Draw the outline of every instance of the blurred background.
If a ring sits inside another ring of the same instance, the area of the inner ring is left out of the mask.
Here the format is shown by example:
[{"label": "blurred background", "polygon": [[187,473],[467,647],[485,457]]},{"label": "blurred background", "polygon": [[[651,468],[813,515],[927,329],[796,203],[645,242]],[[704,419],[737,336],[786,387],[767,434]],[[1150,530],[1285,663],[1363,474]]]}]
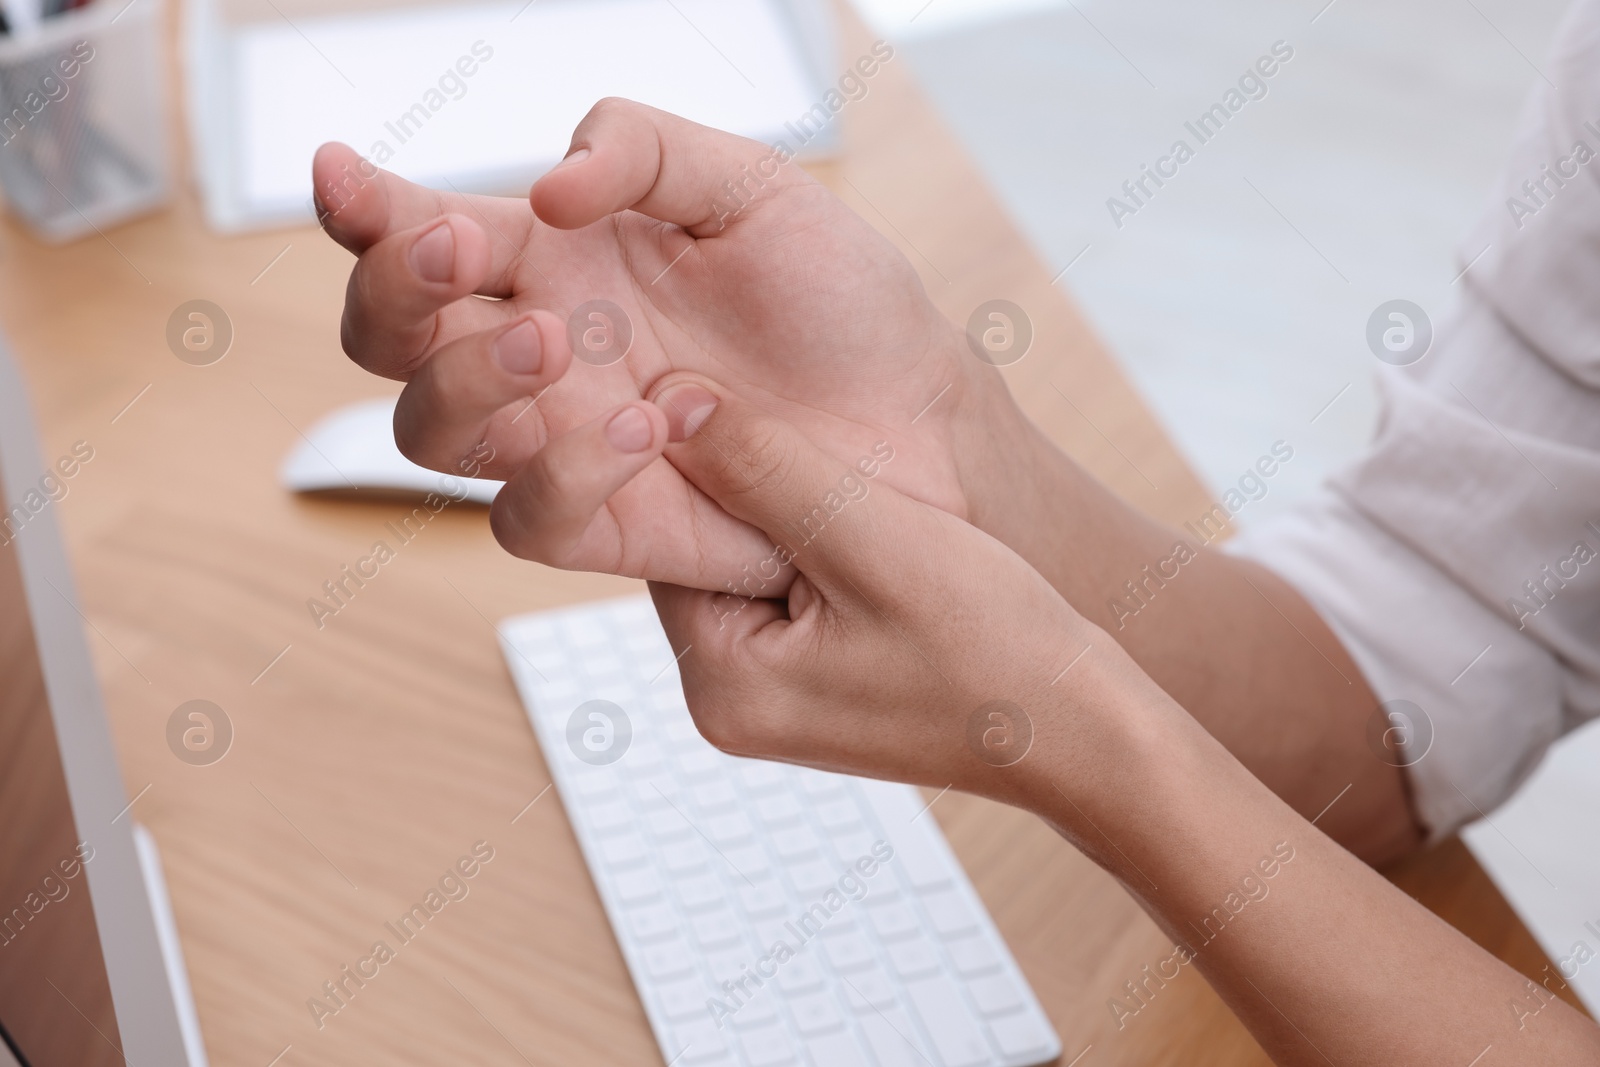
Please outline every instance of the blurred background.
[{"label": "blurred background", "polygon": [[[901,26],[905,52],[935,104],[1061,280],[1210,487],[1227,486],[1277,438],[1297,447],[1266,499],[1240,517],[1249,524],[1309,492],[1368,441],[1375,416],[1374,363],[1363,339],[1367,316],[1387,299],[1410,299],[1437,320],[1451,306],[1460,270],[1480,250],[1457,247],[1485,209],[1522,104],[1534,84],[1565,5],[1561,0],[1428,0],[1400,5],[1344,0],[1297,3],[1064,0],[857,0],[884,33]],[[1295,53],[1267,82],[1267,96],[1251,102],[1134,216],[1115,226],[1105,202],[1181,137],[1196,142],[1183,128],[1219,99],[1276,40]]]}]

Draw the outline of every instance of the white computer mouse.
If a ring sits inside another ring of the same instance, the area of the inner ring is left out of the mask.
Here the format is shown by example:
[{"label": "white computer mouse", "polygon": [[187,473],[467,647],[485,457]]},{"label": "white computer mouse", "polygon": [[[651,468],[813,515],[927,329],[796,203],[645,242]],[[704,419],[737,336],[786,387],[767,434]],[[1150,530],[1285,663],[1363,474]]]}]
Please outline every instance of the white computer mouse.
[{"label": "white computer mouse", "polygon": [[457,499],[489,505],[504,482],[444,475],[412,463],[401,454],[393,440],[394,397],[355,403],[338,409],[315,424],[285,460],[280,470],[281,483],[293,492],[383,496],[441,494]]}]

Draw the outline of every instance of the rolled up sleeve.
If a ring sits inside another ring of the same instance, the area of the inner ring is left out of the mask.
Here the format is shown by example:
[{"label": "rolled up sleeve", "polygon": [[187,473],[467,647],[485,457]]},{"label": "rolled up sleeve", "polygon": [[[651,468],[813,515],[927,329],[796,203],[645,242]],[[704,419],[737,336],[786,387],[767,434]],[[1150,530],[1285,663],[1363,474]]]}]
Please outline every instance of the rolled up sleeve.
[{"label": "rolled up sleeve", "polygon": [[1529,105],[1504,178],[1481,223],[1461,246],[1462,295],[1440,326],[1431,350],[1413,366],[1381,368],[1379,430],[1369,451],[1306,502],[1268,523],[1248,530],[1228,548],[1276,571],[1305,595],[1343,642],[1381,701],[1408,699],[1422,709],[1433,729],[1429,747],[1406,755],[1417,812],[1435,839],[1492,810],[1527,778],[1553,740],[1600,714],[1600,0],[1584,0],[1567,16],[1552,65],[1555,87],[1541,84]]}]

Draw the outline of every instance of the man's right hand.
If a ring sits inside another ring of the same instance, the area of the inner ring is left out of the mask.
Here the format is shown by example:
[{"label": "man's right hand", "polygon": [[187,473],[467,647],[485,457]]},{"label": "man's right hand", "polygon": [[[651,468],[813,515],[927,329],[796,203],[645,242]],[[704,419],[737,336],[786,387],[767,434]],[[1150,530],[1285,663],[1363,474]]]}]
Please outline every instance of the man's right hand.
[{"label": "man's right hand", "polygon": [[[769,539],[719,508],[660,457],[670,430],[649,397],[651,383],[672,371],[701,371],[785,419],[848,465],[888,440],[897,456],[882,477],[903,493],[964,517],[989,431],[976,424],[1014,410],[998,377],[968,354],[962,334],[931,305],[913,268],[893,246],[798,167],[762,145],[624,100],[600,102],[576,130],[567,160],[535,183],[528,200],[439,193],[377,170],[342,144],[322,147],[313,174],[327,233],[359,256],[349,283],[341,337],[348,355],[369,371],[408,382],[396,411],[396,439],[405,455],[426,466],[448,471],[484,441],[496,457],[481,474],[510,480],[491,512],[496,537],[514,554],[564,568],[603,571],[707,589],[743,583],[746,567],[771,555]],[[607,300],[624,314],[579,323],[601,347],[628,328],[632,345],[615,364],[569,347],[568,319],[582,304]],[[681,427],[695,412],[667,412]],[[762,591],[781,592],[789,577]]]}]

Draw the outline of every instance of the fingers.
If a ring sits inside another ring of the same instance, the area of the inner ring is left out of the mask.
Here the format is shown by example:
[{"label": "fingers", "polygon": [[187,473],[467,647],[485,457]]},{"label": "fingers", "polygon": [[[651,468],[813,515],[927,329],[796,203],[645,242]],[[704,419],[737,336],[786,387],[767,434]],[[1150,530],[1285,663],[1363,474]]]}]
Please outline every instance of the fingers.
[{"label": "fingers", "polygon": [[678,661],[685,697],[699,730],[714,746],[728,753],[769,756],[781,750],[784,733],[792,743],[794,734],[775,705],[779,687],[776,676],[748,654],[748,638],[769,626],[789,626],[785,605],[779,601],[745,598],[651,581],[648,586],[658,615]]},{"label": "fingers", "polygon": [[[666,419],[655,406],[635,399],[543,446],[499,493],[491,510],[491,527],[500,544],[515,555],[564,568],[582,563],[587,569],[614,568],[617,561],[594,559],[594,546],[603,542],[597,524],[614,520],[599,514],[611,497],[659,457],[667,437]],[[621,539],[620,531],[611,531],[613,542]]]},{"label": "fingers", "polygon": [[789,423],[758,408],[701,375],[671,374],[651,389],[651,399],[664,412],[671,436],[665,455],[681,473],[729,514],[767,533],[778,551],[762,565],[773,568],[795,562],[803,573],[851,585],[879,584],[886,566],[884,547],[924,524],[913,504],[886,487],[872,487],[880,465],[874,456],[864,456],[857,467],[848,466],[821,451]]},{"label": "fingers", "polygon": [[657,611],[675,653],[691,646],[701,654],[694,663],[727,664],[738,644],[768,625],[789,621],[789,613],[784,601],[745,597],[650,581],[649,589]]},{"label": "fingers", "polygon": [[[484,331],[453,341],[433,353],[411,378],[396,407],[394,423],[396,443],[404,456],[424,467],[456,474],[461,459],[489,438],[491,418],[518,400],[529,402],[566,373],[572,361],[564,323],[551,312],[537,311],[522,316],[497,331]],[[532,454],[532,434],[522,434],[507,442],[494,442],[500,449],[487,471],[516,469]]]},{"label": "fingers", "polygon": [[359,257],[381,241],[401,233],[415,230],[448,214],[460,215],[488,232],[489,264],[478,290],[484,296],[508,296],[519,268],[525,264],[521,251],[537,222],[525,201],[513,198],[463,195],[453,191],[442,192],[412,183],[373,164],[345,145],[334,142],[320,146],[313,160],[313,182],[318,220],[331,238]]},{"label": "fingers", "polygon": [[[358,260],[349,279],[341,328],[342,346],[354,362],[373,373],[405,381],[441,337],[439,314],[448,306],[477,290],[490,268],[488,238],[474,221],[461,215],[448,215],[384,238],[369,248]],[[452,324],[459,333],[487,328],[505,313],[494,302],[464,301]]]},{"label": "fingers", "polygon": [[712,129],[631,101],[613,98],[598,102],[576,129],[565,161],[534,184],[529,198],[540,220],[562,229],[581,228],[609,214],[629,208],[688,229],[696,238],[720,232],[729,218],[777,186],[810,182],[799,168],[783,165],[789,157],[763,144]]},{"label": "fingers", "polygon": [[[524,241],[533,219],[520,200],[502,197],[466,196],[453,191],[443,192],[413,183],[375,165],[347,145],[333,141],[320,146],[313,158],[313,187],[319,221],[334,240],[358,256],[379,240],[453,212],[471,216],[490,228],[506,233],[508,243]],[[514,252],[508,247],[506,257],[514,259]]]}]

